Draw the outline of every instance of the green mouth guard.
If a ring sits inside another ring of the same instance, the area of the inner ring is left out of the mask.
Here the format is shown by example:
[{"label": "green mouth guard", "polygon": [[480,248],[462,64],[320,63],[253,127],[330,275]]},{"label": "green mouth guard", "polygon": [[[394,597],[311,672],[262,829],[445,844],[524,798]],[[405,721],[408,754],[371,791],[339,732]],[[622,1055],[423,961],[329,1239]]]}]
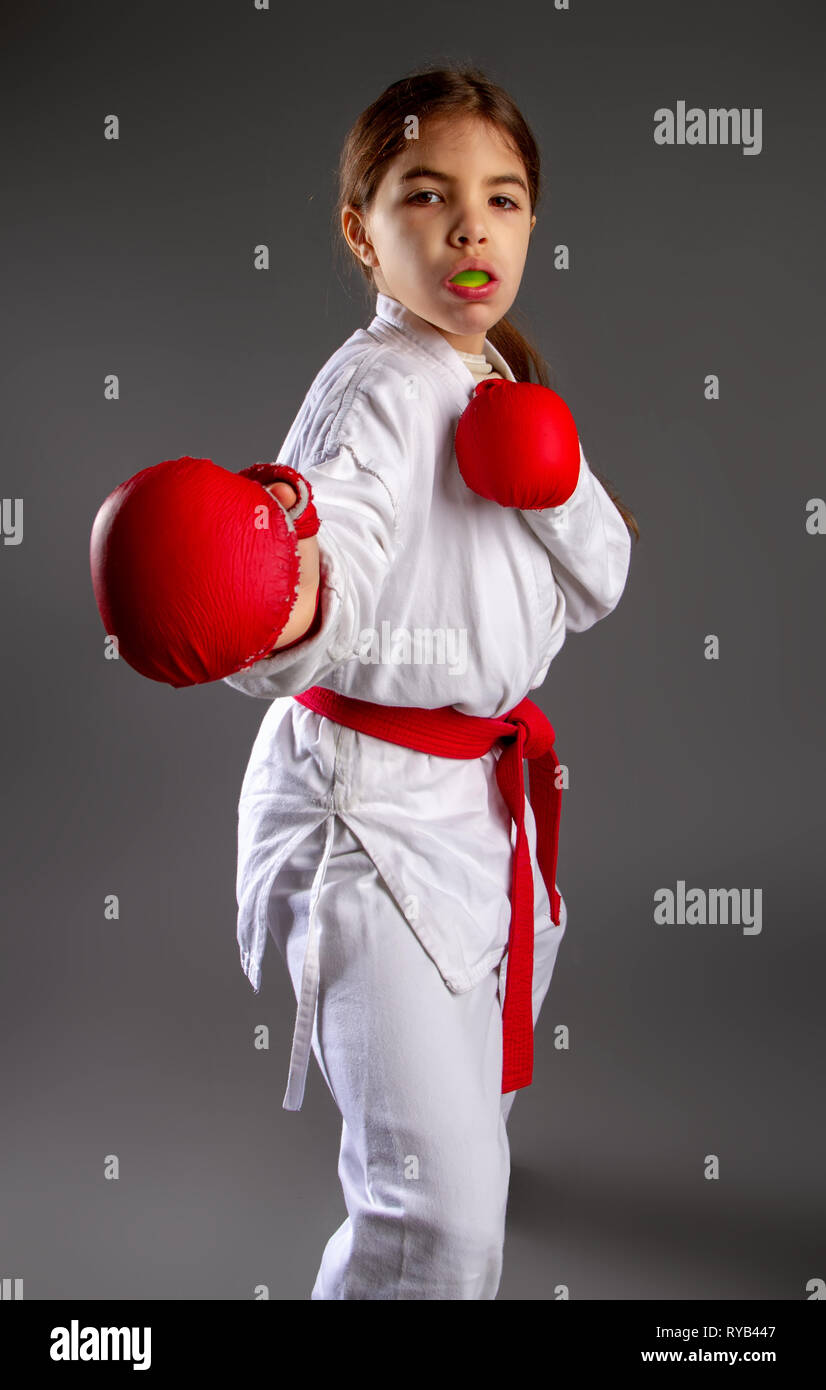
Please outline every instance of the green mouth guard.
[{"label": "green mouth guard", "polygon": [[487,272],[476,270],[467,270],[458,273],[451,279],[451,283],[462,286],[475,287],[485,284],[491,278]]}]

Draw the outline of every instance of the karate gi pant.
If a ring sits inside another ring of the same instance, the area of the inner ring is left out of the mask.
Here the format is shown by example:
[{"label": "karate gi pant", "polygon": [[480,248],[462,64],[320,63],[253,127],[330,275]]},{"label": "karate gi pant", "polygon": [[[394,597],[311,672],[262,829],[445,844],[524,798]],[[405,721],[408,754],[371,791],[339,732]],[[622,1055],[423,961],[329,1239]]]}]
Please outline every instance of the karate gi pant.
[{"label": "karate gi pant", "polygon": [[[450,991],[361,844],[337,815],[329,859],[315,910],[320,979],[311,1047],[342,1118],[338,1171],[348,1215],[326,1244],[311,1296],[313,1300],[494,1300],[501,1278],[510,1165],[506,1122],[518,1092],[501,1093],[503,1007],[508,957],[465,994]],[[268,904],[268,927],[288,968],[297,1000],[300,994],[311,885],[325,846],[325,826],[308,836],[277,876]],[[539,870],[534,873],[535,919],[533,1024],[548,990],[568,914],[563,899],[560,926],[551,923],[547,892]]]}]

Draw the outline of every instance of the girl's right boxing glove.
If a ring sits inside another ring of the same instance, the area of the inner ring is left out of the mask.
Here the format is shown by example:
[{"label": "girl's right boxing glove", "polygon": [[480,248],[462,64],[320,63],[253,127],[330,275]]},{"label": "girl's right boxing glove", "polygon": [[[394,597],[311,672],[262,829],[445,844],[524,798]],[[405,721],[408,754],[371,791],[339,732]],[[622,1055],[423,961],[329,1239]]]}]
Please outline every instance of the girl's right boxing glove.
[{"label": "girl's right boxing glove", "polygon": [[[177,688],[223,679],[270,653],[287,623],[299,591],[298,540],[317,533],[319,524],[308,479],[286,465],[260,463],[234,474],[209,460],[184,457],[144,468],[109,494],[95,517],[90,539],[90,566],[95,596],[105,631],[118,639],[119,654],[139,673]],[[267,491],[267,483],[289,481],[299,497],[289,510]]]}]

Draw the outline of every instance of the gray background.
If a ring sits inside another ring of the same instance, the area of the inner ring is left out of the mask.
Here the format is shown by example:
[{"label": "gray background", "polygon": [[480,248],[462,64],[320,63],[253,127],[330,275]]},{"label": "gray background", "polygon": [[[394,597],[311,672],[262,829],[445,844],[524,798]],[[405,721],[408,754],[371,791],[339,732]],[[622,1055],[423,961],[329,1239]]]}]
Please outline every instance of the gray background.
[{"label": "gray background", "polygon": [[[573,778],[563,806],[559,879],[571,917],[537,1035],[535,1083],[517,1098],[510,1124],[513,1172],[501,1299],[552,1299],[561,1283],[578,1299],[805,1299],[807,1280],[826,1277],[823,1180],[823,538],[805,533],[806,500],[822,495],[822,15],[815,3],[573,3],[570,14],[542,4],[316,7],[220,3],[24,4],[5,7],[1,112],[11,160],[5,174],[2,496],[24,498],[24,543],[2,548],[3,836],[1,1276],[23,1278],[25,1298],[248,1299],[262,1282],[276,1299],[307,1299],[326,1238],[346,1215],[336,1173],[340,1119],[313,1058],[302,1113],[281,1110],[295,1008],[288,975],[271,941],[257,998],[239,968],[235,935],[235,809],[249,749],[267,706],[219,684],[176,692],[106,660],[88,569],[89,528],[104,495],[143,466],[189,452],[234,469],[275,456],[316,370],[367,315],[359,279],[331,249],[330,215],[338,150],[350,123],[388,83],[432,59],[474,60],[513,94],[542,147],[545,191],[517,306],[574,414],[592,466],[613,480],[642,526],[618,611],[562,649],[540,695]],[[654,145],[653,111],[689,105],[763,108],[763,151]],[[691,886],[763,889],[763,930],[654,924],[653,892],[683,879]],[[251,247],[270,244],[271,272],[252,270]],[[571,246],[572,270],[553,270],[555,243]],[[121,401],[103,400],[104,375],[120,375]],[[703,399],[706,373],[720,374],[721,401]],[[722,659],[704,660],[705,634],[720,635]],[[104,116],[120,116],[120,141],[103,140]],[[104,896],[120,895],[120,921],[104,920]],[[571,1028],[570,1052],[552,1047],[557,1023]],[[253,1049],[253,1028],[270,1026],[270,1050]],[[703,1178],[705,1155],[720,1156],[720,1180]],[[119,1155],[120,1180],[104,1180],[107,1154]]]}]

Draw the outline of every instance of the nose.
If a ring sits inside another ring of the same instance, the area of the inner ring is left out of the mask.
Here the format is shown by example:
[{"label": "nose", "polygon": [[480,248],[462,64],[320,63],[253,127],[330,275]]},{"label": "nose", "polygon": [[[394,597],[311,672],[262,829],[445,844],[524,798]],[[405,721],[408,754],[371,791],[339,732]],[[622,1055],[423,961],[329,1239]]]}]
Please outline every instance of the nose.
[{"label": "nose", "polygon": [[459,214],[454,229],[455,242],[465,248],[484,245],[487,239],[486,225],[478,211],[469,210]]}]

